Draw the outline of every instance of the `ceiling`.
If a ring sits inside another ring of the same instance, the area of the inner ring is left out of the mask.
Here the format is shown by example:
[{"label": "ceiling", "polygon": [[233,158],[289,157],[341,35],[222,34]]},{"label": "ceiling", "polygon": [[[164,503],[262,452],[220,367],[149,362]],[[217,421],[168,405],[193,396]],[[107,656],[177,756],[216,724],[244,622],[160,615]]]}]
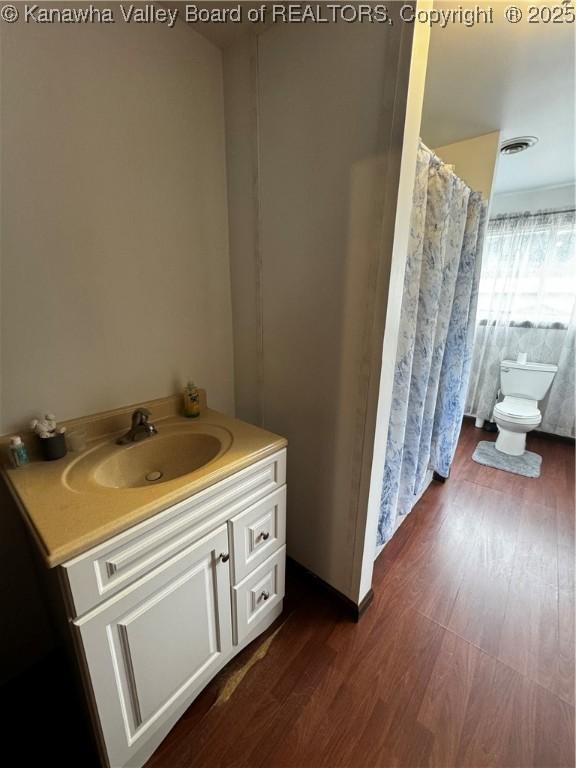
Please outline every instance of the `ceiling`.
[{"label": "ceiling", "polygon": [[[494,23],[466,28],[462,25],[450,24],[444,29],[432,27],[421,137],[432,148],[497,130],[501,131],[501,140],[524,135],[533,135],[539,137],[539,144],[523,153],[500,157],[494,191],[498,193],[572,183],[575,178],[575,123],[574,24],[512,24],[503,17],[508,2],[472,3],[435,2],[435,8],[447,9],[457,7],[494,7]],[[515,2],[525,12],[528,6],[545,4]]]},{"label": "ceiling", "polygon": [[271,3],[244,0],[238,1],[218,2],[205,0],[200,2],[191,3],[187,2],[161,2],[162,5],[178,10],[178,20],[185,24],[187,6],[193,6],[199,9],[205,9],[210,11],[238,9],[240,6],[240,21],[213,21],[190,23],[190,26],[218,47],[223,49],[231,45],[238,39],[248,33],[261,33],[269,26],[266,22],[262,23],[248,21],[248,10],[260,8],[264,5],[268,6]]},{"label": "ceiling", "polygon": [[[547,2],[516,0],[515,5],[523,10],[524,20],[514,25],[503,16],[509,1],[497,0],[476,3],[435,0],[434,8],[444,10],[463,8],[493,8],[493,23],[468,27],[455,23],[432,28],[421,133],[424,140],[431,148],[498,130],[502,140],[525,135],[538,136],[538,144],[524,153],[499,157],[494,192],[500,193],[575,183],[575,65],[574,24],[530,24],[526,21],[528,6],[551,5]],[[195,23],[194,29],[223,49],[248,32],[263,32],[269,24],[252,24],[247,21],[247,9],[271,4],[267,2],[242,2],[242,23]],[[239,2],[196,2],[198,8],[235,8]],[[164,2],[168,6],[178,8],[181,20],[185,15],[186,2]]]}]

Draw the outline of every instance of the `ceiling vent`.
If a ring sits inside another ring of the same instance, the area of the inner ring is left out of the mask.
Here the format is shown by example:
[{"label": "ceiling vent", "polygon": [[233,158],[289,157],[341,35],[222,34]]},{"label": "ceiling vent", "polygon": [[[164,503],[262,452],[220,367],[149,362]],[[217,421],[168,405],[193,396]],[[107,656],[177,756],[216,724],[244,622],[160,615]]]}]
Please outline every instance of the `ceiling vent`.
[{"label": "ceiling vent", "polygon": [[500,147],[500,153],[506,155],[510,155],[522,152],[533,146],[538,142],[538,138],[533,136],[524,136],[505,140]]}]

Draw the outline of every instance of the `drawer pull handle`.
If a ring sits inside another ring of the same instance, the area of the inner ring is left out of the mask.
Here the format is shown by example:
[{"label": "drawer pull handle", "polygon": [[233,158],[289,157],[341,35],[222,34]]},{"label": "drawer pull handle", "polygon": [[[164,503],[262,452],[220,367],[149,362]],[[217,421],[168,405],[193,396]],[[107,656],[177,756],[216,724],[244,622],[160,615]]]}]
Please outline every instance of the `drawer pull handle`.
[{"label": "drawer pull handle", "polygon": [[264,590],[261,594],[259,598],[265,601],[269,600],[270,594],[268,591]]},{"label": "drawer pull handle", "polygon": [[268,531],[260,534],[260,538],[264,541],[268,540],[270,536],[270,534]]},{"label": "drawer pull handle", "polygon": [[229,560],[230,556],[229,553],[221,553],[219,557],[221,561],[221,562],[225,563]]}]

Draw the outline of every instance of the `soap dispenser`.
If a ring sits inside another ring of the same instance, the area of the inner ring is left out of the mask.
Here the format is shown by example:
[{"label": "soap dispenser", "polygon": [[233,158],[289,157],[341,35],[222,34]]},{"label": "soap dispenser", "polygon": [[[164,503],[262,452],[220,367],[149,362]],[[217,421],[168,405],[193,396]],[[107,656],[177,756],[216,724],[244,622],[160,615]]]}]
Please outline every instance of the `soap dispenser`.
[{"label": "soap dispenser", "polygon": [[22,467],[29,463],[29,459],[27,451],[21,437],[16,435],[10,438],[9,445],[9,454],[12,466],[16,468]]},{"label": "soap dispenser", "polygon": [[189,380],[184,390],[184,416],[191,418],[197,418],[200,414],[200,397],[199,390],[192,381]]}]

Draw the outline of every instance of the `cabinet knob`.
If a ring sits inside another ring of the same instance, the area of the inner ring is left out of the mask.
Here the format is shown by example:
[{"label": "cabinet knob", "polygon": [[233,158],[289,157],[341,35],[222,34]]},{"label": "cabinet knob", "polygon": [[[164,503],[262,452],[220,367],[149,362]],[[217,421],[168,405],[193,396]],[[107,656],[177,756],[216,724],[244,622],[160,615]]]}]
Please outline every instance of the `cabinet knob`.
[{"label": "cabinet knob", "polygon": [[265,590],[261,593],[260,598],[261,599],[262,599],[265,601],[269,599],[270,595],[271,594],[267,591]]},{"label": "cabinet knob", "polygon": [[225,563],[229,560],[230,556],[229,553],[221,553],[219,557],[222,562]]},{"label": "cabinet knob", "polygon": [[260,538],[265,541],[269,539],[270,535],[270,534],[267,530],[266,532],[262,532],[260,535]]}]

